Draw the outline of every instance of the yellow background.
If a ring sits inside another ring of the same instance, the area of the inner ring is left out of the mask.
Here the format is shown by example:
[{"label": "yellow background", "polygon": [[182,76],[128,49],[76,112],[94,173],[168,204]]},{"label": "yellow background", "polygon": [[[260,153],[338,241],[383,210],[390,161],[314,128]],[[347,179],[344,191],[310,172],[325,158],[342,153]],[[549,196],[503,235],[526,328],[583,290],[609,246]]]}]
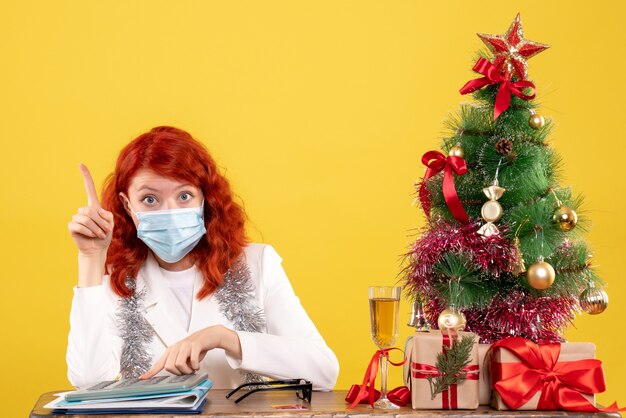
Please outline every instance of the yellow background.
[{"label": "yellow background", "polygon": [[[623,277],[625,219],[623,98],[624,91],[624,2],[508,2],[319,0],[313,1],[1,1],[0,12],[1,259],[2,383],[2,416],[25,416],[41,392],[67,388],[65,354],[71,293],[76,280],[76,251],[65,226],[77,208],[86,203],[78,163],[88,164],[99,187],[124,143],[155,125],[170,124],[188,130],[208,146],[246,206],[251,238],[274,245],[302,302],[341,362],[338,389],[359,381],[374,348],[369,335],[367,285],[395,284],[400,258],[424,220],[419,208],[411,206],[414,181],[422,175],[421,154],[438,146],[445,116],[465,100],[457,91],[470,78],[475,52],[482,45],[474,33],[503,33],[520,10],[527,38],[553,46],[530,60],[530,76],[537,83],[541,112],[557,121],[550,143],[564,156],[563,183],[586,195],[586,208],[593,224],[587,237],[596,254],[594,261],[609,286],[610,309],[598,317],[581,316],[566,336],[573,341],[595,341],[608,378],[608,394],[598,397],[603,404],[616,399],[625,404],[624,321],[626,306]],[[403,304],[400,346],[407,335],[408,303]],[[390,385],[400,385],[400,373],[394,369]]]}]

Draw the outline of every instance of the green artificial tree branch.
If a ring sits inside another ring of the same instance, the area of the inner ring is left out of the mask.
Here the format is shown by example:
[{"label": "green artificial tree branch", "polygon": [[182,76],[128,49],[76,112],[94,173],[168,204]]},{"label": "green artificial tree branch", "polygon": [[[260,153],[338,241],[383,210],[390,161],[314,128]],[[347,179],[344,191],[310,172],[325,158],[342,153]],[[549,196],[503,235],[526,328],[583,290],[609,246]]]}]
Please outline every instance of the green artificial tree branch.
[{"label": "green artificial tree branch", "polygon": [[427,376],[430,385],[431,393],[431,399],[435,399],[437,395],[447,390],[452,385],[461,383],[466,379],[467,373],[463,370],[471,361],[471,355],[472,349],[475,343],[475,339],[473,335],[465,335],[448,349],[437,354],[436,368],[440,372],[438,377]]}]

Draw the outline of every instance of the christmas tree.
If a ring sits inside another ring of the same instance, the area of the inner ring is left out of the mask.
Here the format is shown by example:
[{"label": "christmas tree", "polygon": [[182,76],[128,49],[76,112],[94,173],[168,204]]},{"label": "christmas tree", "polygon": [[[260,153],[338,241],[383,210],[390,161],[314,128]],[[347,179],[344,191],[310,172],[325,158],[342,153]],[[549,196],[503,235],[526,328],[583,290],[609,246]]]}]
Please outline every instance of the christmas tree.
[{"label": "christmas tree", "polygon": [[483,53],[472,70],[481,75],[461,88],[461,94],[473,93],[474,103],[465,104],[446,122],[451,134],[443,140],[442,151],[429,151],[421,158],[427,169],[422,181],[417,184],[417,196],[429,222],[408,253],[405,271],[407,292],[423,310],[426,320],[441,327],[462,327],[479,335],[482,342],[492,342],[508,336],[520,336],[539,342],[563,341],[562,332],[573,320],[576,312],[601,313],[609,301],[591,264],[589,250],[581,235],[584,230],[584,219],[578,218],[582,198],[559,184],[559,155],[547,144],[552,124],[537,113],[535,99],[535,85],[528,79],[527,60],[549,47],[524,38],[519,14],[506,33],[499,35],[477,34],[490,50]]}]

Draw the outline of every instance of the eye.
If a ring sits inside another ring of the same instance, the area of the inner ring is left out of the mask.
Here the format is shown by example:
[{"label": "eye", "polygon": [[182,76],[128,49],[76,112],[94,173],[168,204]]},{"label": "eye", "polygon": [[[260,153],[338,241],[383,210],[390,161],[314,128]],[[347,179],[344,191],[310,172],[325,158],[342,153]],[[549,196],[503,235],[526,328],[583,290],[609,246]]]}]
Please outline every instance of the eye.
[{"label": "eye", "polygon": [[183,201],[188,201],[192,199],[194,197],[188,192],[183,192],[182,194],[181,192],[180,199]]},{"label": "eye", "polygon": [[147,205],[153,205],[156,203],[156,199],[155,196],[151,195],[147,195],[142,199],[142,203],[146,204]]}]

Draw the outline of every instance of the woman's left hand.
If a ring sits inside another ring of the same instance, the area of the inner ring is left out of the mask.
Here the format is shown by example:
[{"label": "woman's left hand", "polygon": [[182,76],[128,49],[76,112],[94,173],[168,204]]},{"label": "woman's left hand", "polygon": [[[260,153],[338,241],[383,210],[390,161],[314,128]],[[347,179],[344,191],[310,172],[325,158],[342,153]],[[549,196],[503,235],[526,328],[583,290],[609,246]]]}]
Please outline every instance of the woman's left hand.
[{"label": "woman's left hand", "polygon": [[215,348],[222,348],[230,355],[236,358],[241,358],[241,347],[237,333],[221,325],[217,325],[205,328],[190,335],[184,339],[167,348],[165,352],[149,371],[140,376],[140,379],[149,379],[164,369],[169,372],[175,375],[192,374],[200,368],[200,363],[204,358],[208,351]]}]

